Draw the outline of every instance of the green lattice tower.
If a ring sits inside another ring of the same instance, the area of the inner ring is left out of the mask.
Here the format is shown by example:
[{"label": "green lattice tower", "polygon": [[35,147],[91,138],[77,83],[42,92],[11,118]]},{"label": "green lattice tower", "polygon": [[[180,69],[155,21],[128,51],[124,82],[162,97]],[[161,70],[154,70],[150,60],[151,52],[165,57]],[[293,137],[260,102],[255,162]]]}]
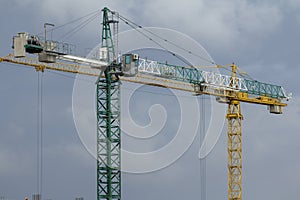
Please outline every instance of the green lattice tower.
[{"label": "green lattice tower", "polygon": [[[120,81],[114,74],[115,68],[112,63],[105,71],[105,78],[99,78],[97,82],[97,200],[108,200],[121,199],[121,180],[120,145]],[[114,48],[110,26],[109,13],[110,11],[104,7],[103,12],[102,47],[106,47],[108,50],[108,62],[112,62]]]},{"label": "green lattice tower", "polygon": [[108,48],[107,49],[107,62],[112,62],[114,57],[115,52],[114,49],[114,45],[113,41],[111,28],[110,24],[115,23],[117,23],[117,21],[110,19],[109,14],[111,13],[109,9],[106,6],[103,10],[102,8],[103,15],[102,32],[102,47]]}]

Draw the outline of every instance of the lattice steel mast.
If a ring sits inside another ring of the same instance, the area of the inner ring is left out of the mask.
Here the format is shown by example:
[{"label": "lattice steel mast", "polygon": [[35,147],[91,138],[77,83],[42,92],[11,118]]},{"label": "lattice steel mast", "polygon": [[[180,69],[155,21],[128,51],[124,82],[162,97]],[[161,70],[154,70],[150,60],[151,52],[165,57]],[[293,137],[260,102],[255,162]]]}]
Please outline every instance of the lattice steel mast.
[{"label": "lattice steel mast", "polygon": [[[227,116],[226,114],[227,122],[227,128],[228,146],[227,144],[228,152],[228,200],[242,200],[242,121],[243,117],[241,113],[240,102],[236,100],[229,100],[228,107]],[[232,73],[231,77],[232,79],[236,77],[236,67],[233,63],[232,68]]]},{"label": "lattice steel mast", "polygon": [[103,9],[102,40],[102,46],[101,50],[104,51],[104,59],[109,65],[104,72],[105,76],[104,78],[99,77],[97,84],[97,200],[106,200],[121,199],[121,185],[120,140],[120,82],[115,73],[115,63],[113,62],[114,54],[114,47],[110,24],[116,22],[109,20],[109,10],[105,8]]}]

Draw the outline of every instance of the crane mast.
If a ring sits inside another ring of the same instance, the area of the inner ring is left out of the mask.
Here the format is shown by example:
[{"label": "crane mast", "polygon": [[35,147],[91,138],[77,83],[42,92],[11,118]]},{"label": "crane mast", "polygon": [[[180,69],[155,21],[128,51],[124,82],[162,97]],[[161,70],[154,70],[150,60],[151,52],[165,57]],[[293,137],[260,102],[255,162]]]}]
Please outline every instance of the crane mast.
[{"label": "crane mast", "polygon": [[[228,108],[226,117],[227,119],[227,131],[228,145],[227,143],[228,153],[228,200],[242,200],[242,122],[243,118],[240,106],[240,102],[236,100],[230,100],[228,104]],[[232,68],[232,72],[231,77],[232,79],[236,77],[236,67],[233,63]]]},{"label": "crane mast", "polygon": [[103,8],[102,41],[102,46],[101,50],[104,51],[104,60],[109,63],[110,63],[104,72],[104,77],[100,76],[97,82],[97,149],[97,199],[100,200],[104,199],[106,200],[121,199],[121,145],[120,111],[120,81],[116,71],[117,65],[113,60],[115,56],[112,34],[110,24],[118,22],[109,19],[109,12],[108,8]]},{"label": "crane mast", "polygon": [[226,116],[227,120],[227,124],[228,150],[228,200],[242,200],[242,122],[243,118],[240,106],[240,102],[235,100],[231,100],[228,106],[227,114]]},{"label": "crane mast", "polygon": [[[228,163],[228,200],[242,200],[242,123],[243,117],[240,104],[241,102],[254,104],[266,105],[269,109],[270,113],[281,114],[282,108],[288,105],[281,101],[290,98],[286,93],[283,87],[237,77],[237,65],[231,64],[232,72],[230,76],[225,75],[212,72],[201,71],[198,67],[189,66],[185,67],[167,64],[140,58],[135,54],[124,54],[121,59],[116,59],[116,48],[114,44],[115,39],[111,29],[111,24],[117,29],[118,22],[114,17],[118,13],[111,11],[105,7],[102,11],[103,13],[101,46],[100,51],[100,60],[89,59],[57,52],[49,49],[47,45],[43,48],[38,42],[26,42],[27,35],[22,33],[16,38],[14,38],[15,54],[0,58],[0,62],[8,62],[33,67],[38,71],[52,70],[98,77],[96,84],[97,124],[97,200],[106,200],[121,199],[121,139],[120,116],[120,81],[124,81],[164,87],[191,92],[197,95],[208,95],[215,96],[218,102],[228,104],[227,117]],[[27,53],[38,53],[39,59],[25,57],[25,49]],[[57,59],[69,62],[56,62]],[[45,40],[45,44],[52,44]],[[117,60],[122,60],[118,64]]]}]

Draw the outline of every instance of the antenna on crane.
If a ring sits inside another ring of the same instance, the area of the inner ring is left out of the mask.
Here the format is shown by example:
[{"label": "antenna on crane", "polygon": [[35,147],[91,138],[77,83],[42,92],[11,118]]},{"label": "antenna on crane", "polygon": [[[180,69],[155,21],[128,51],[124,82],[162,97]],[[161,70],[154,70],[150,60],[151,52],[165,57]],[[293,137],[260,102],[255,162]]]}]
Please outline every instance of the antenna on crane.
[{"label": "antenna on crane", "polygon": [[44,35],[45,47],[47,44],[47,37],[46,39],[47,33],[47,26],[52,26],[53,27],[56,25],[49,23],[44,23]]}]

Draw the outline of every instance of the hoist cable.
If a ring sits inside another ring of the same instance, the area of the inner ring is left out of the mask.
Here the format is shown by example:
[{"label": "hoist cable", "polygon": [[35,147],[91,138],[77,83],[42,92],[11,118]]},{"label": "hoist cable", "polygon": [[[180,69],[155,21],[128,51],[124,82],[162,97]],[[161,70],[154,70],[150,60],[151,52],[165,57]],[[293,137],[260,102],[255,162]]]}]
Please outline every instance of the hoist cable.
[{"label": "hoist cable", "polygon": [[[202,94],[201,99],[201,103],[200,126],[200,144],[202,145],[201,147],[205,152],[206,150],[205,138],[206,136],[206,109],[205,102],[206,102]],[[206,200],[206,157],[202,158],[200,158],[200,190],[201,200]]]},{"label": "hoist cable", "polygon": [[41,97],[40,102],[41,100],[40,108],[41,112],[40,117],[40,193],[42,196],[43,188],[43,147],[43,128],[44,130],[43,123],[43,119],[44,115],[43,110],[43,99],[44,94],[43,89],[44,86],[43,85],[44,73],[42,73],[41,76],[41,90],[40,95],[41,93]]},{"label": "hoist cable", "polygon": [[38,72],[37,79],[38,83],[37,92],[37,194],[42,194],[43,171],[43,74],[40,75],[40,72]]},{"label": "hoist cable", "polygon": [[37,183],[37,193],[39,193],[40,189],[40,157],[40,74],[38,71],[37,76],[37,80],[38,84],[37,91],[37,145],[36,143],[37,151]]}]

